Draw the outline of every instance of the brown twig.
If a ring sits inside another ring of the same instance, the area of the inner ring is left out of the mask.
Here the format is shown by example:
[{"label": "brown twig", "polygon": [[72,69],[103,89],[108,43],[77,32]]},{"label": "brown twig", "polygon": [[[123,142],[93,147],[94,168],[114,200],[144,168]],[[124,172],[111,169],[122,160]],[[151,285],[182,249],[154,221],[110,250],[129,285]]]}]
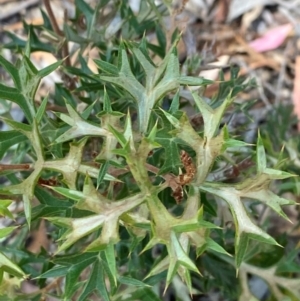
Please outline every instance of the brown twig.
[{"label": "brown twig", "polygon": [[[61,50],[59,54],[60,59],[64,59],[64,65],[68,67],[69,66],[71,66],[70,53],[69,55],[68,43],[63,32],[60,29],[50,4],[50,0],[44,0],[45,7],[49,17],[52,26],[55,33],[64,40],[64,41],[62,45]],[[76,88],[76,84],[74,79],[70,77],[66,74],[64,74],[63,79],[67,87],[68,87],[72,90]],[[65,9],[64,14],[64,22],[68,21],[67,20],[67,13]]]},{"label": "brown twig", "polygon": [[29,164],[0,164],[0,171],[11,170],[28,170],[32,169],[32,166]]},{"label": "brown twig", "polygon": [[53,28],[54,32],[58,35],[62,37],[64,37],[64,35],[62,31],[60,29],[57,22],[53,12],[50,4],[50,0],[44,0],[44,4],[48,14],[50,21],[51,25]]},{"label": "brown twig", "polygon": [[[59,112],[64,113],[68,113],[68,111],[66,107],[57,105],[55,104],[47,104],[46,106],[46,110],[48,111]],[[35,101],[35,102],[39,107],[41,104],[41,102],[39,101]]]},{"label": "brown twig", "polygon": [[[71,66],[68,47],[65,37],[64,33],[60,29],[50,4],[50,0],[44,0],[45,7],[47,11],[50,21],[51,24],[55,33],[62,38],[65,39],[64,44],[63,42],[62,49],[61,58],[65,58],[65,60],[64,62],[66,66]],[[65,10],[64,15],[64,22],[66,22],[67,15]]]}]

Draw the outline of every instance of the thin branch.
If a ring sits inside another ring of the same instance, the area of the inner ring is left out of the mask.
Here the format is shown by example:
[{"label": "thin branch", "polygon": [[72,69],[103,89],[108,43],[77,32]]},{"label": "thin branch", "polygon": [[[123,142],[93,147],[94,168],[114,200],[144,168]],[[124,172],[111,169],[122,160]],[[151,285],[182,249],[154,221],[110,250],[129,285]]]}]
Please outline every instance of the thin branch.
[{"label": "thin branch", "polygon": [[[61,30],[60,29],[55,16],[54,15],[53,11],[50,4],[50,0],[44,0],[45,7],[47,11],[50,20],[51,26],[52,24],[53,29],[56,34],[64,39],[64,42],[62,46],[60,58],[65,58],[65,60],[64,62],[66,66],[71,66],[67,42],[65,38],[64,32]],[[67,19],[67,15],[65,10],[64,12],[64,21],[65,23]]]},{"label": "thin branch", "polygon": [[33,168],[31,164],[0,164],[0,171],[11,170],[31,170]]},{"label": "thin branch", "polygon": [[50,4],[50,0],[44,0],[44,4],[48,14],[50,21],[51,24],[55,33],[60,36],[63,37],[64,37],[64,35],[63,33],[60,29],[57,22],[52,9]]}]

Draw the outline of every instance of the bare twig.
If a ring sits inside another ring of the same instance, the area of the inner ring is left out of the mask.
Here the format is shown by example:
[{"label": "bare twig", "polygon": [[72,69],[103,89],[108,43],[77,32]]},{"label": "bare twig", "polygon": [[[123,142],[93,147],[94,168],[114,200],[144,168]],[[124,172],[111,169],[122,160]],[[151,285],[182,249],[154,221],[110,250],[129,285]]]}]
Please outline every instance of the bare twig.
[{"label": "bare twig", "polygon": [[31,164],[0,164],[0,171],[11,170],[28,170],[32,169],[32,168]]},{"label": "bare twig", "polygon": [[[57,22],[50,4],[50,0],[44,0],[44,3],[53,29],[57,35],[63,39],[64,39],[59,55],[60,59],[64,59],[63,65],[67,66],[71,66],[71,62],[69,52],[67,39],[65,37],[64,33],[60,29]],[[65,84],[70,90],[74,90],[76,87],[76,82],[74,78],[72,78],[65,73],[64,73],[62,77],[63,80]],[[68,21],[67,20],[67,13],[65,9],[64,14],[64,22]]]},{"label": "bare twig", "polygon": [[[64,35],[63,31],[61,31],[57,22],[56,17],[55,17],[52,9],[50,4],[50,0],[44,0],[44,4],[46,9],[52,26],[54,31],[56,34],[64,39],[64,43],[63,43],[61,51],[60,58],[65,58],[64,64],[66,65],[64,66],[71,66],[71,63],[69,54],[68,45]],[[67,15],[66,10],[64,13],[64,20],[66,23]]]},{"label": "bare twig", "polygon": [[44,0],[44,4],[48,14],[52,27],[56,34],[62,37],[65,35],[63,33],[60,29],[57,22],[52,9],[50,4],[50,0]]}]

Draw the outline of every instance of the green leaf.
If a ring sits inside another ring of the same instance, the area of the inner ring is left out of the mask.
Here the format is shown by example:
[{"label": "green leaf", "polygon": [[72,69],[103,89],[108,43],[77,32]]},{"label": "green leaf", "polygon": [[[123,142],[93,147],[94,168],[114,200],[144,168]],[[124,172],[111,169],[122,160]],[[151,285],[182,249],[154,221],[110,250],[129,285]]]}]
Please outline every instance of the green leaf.
[{"label": "green leaf", "polygon": [[141,101],[144,97],[144,88],[138,81],[134,76],[131,70],[127,55],[125,50],[121,50],[121,57],[122,63],[121,68],[119,72],[119,76],[117,77],[100,76],[100,79],[117,85],[128,91],[129,94],[131,94],[137,103]]},{"label": "green leaf", "polygon": [[[35,31],[35,29],[33,25],[32,24],[28,24],[24,21],[23,20],[23,25],[26,30],[29,37],[29,41],[28,39],[23,47],[25,46],[25,54],[29,57],[31,52],[38,51],[42,51],[51,53],[55,53],[57,51],[56,50],[52,43],[44,43],[46,42],[40,40]],[[22,43],[20,43],[20,47],[22,47]],[[27,53],[26,49],[28,49]],[[15,47],[17,46],[16,44]]]},{"label": "green leaf", "polygon": [[186,220],[188,221],[185,221],[172,227],[172,228],[176,233],[185,232],[195,231],[200,229],[203,228],[211,229],[218,228],[215,224],[201,220],[197,222]]},{"label": "green leaf", "polygon": [[94,264],[92,270],[88,279],[80,295],[77,300],[80,301],[84,301],[92,292],[97,291],[99,292],[101,297],[106,301],[110,301],[111,300],[109,297],[105,282],[104,272],[103,267],[102,267],[100,262],[97,260]]},{"label": "green leaf", "polygon": [[48,100],[48,96],[45,96],[39,108],[38,109],[37,113],[35,117],[37,123],[38,125],[41,121],[45,113],[46,108],[49,98]]},{"label": "green leaf", "polygon": [[109,128],[112,133],[121,145],[124,148],[126,145],[128,141],[126,139],[123,134],[119,132],[111,126],[109,126]]},{"label": "green leaf", "polygon": [[205,100],[196,93],[198,92],[192,92],[192,95],[198,108],[202,114],[202,115],[204,122],[204,134],[209,140],[213,138],[219,129],[220,124],[226,108],[233,100],[230,94],[220,106],[215,109],[214,109],[208,104],[207,104]]},{"label": "green leaf", "polygon": [[134,47],[133,52],[142,66],[146,74],[146,87],[150,87],[149,88],[153,86],[153,79],[155,71],[155,68],[153,64],[143,53],[140,49],[135,48]]},{"label": "green leaf", "polygon": [[11,87],[6,86],[2,84],[0,84],[0,98],[4,99],[9,100],[18,104],[24,113],[26,117],[30,122],[32,121],[32,117],[31,110],[29,107],[26,99],[21,93],[18,89]]},{"label": "green leaf", "polygon": [[223,148],[225,151],[228,148],[240,148],[252,145],[248,143],[246,143],[246,142],[234,139],[228,139],[224,141]]},{"label": "green leaf", "polygon": [[37,277],[36,277],[37,279],[42,278],[51,278],[65,276],[69,270],[69,267],[67,266],[62,266],[58,265],[53,268],[44,273],[43,273]]},{"label": "green leaf", "polygon": [[166,133],[162,130],[162,131],[158,132],[157,136],[155,140],[157,142],[164,148],[165,152],[165,160],[163,165],[160,169],[159,173],[164,174],[170,172],[177,174],[179,169],[182,165],[180,158],[178,147],[178,139],[177,139]]},{"label": "green leaf", "polygon": [[115,251],[114,245],[115,244],[112,243],[108,244],[104,251],[105,256],[107,265],[109,269],[110,273],[113,277],[114,283],[112,284],[116,285],[117,283],[117,276],[116,278],[117,272],[117,268],[116,264]]},{"label": "green leaf", "polygon": [[68,189],[68,188],[61,187],[45,186],[60,194],[70,199],[74,200],[78,202],[84,197],[83,193],[75,190]]},{"label": "green leaf", "polygon": [[32,131],[32,126],[31,126],[27,124],[22,123],[14,121],[14,120],[2,117],[1,116],[1,120],[2,120],[8,125],[14,129],[22,133],[28,137],[29,136],[31,131]]},{"label": "green leaf", "polygon": [[269,176],[269,179],[277,180],[284,179],[292,177],[296,177],[299,175],[291,174],[291,173],[275,169],[267,168],[263,172]]},{"label": "green leaf", "polygon": [[42,69],[37,72],[37,77],[40,78],[46,77],[48,75],[54,71],[60,66],[61,66],[64,60],[60,60]]},{"label": "green leaf", "polygon": [[172,100],[171,107],[170,105],[169,111],[171,115],[175,114],[179,109],[179,91],[177,91]]},{"label": "green leaf", "polygon": [[12,201],[11,200],[7,200],[1,199],[0,202],[0,216],[4,216],[4,217],[6,216],[12,219],[14,219],[13,215],[12,214],[8,209],[7,207],[11,205]]},{"label": "green leaf", "polygon": [[80,262],[74,265],[70,266],[66,275],[66,279],[64,296],[67,300],[71,298],[71,297],[74,293],[76,291],[76,287],[73,285],[77,282],[80,275],[83,270],[88,267],[91,263],[95,261],[95,260],[93,257],[92,259],[84,261],[80,261]]},{"label": "green leaf", "polygon": [[291,251],[286,255],[282,257],[282,258],[277,265],[276,272],[277,274],[282,273],[300,273],[300,267],[297,263],[297,258],[299,253],[299,249],[295,249]]},{"label": "green leaf", "polygon": [[242,263],[247,250],[248,245],[249,241],[249,234],[245,233],[243,233],[241,234],[236,236],[235,247],[235,258],[236,268],[239,269],[239,268]]},{"label": "green leaf", "polygon": [[152,289],[146,288],[145,287],[138,289],[134,289],[133,294],[132,292],[130,301],[142,300],[145,301],[163,301],[157,296],[158,295],[154,293]]},{"label": "green leaf", "polygon": [[206,248],[213,251],[223,254],[227,255],[228,256],[232,256],[232,255],[228,253],[225,249],[212,239],[211,238],[207,238],[206,244],[207,244]]},{"label": "green leaf", "polygon": [[15,130],[11,130],[13,131],[0,131],[0,159],[2,159],[6,152],[10,147],[14,145],[22,142],[28,140],[28,139],[24,134],[19,132]]},{"label": "green leaf", "polygon": [[85,44],[89,41],[87,39],[80,35],[71,27],[65,22],[64,22],[63,26],[63,30],[66,38],[68,41],[72,41],[79,44]]},{"label": "green leaf", "polygon": [[259,133],[258,136],[256,151],[256,155],[257,171],[259,173],[263,173],[265,170],[267,166],[266,156],[264,147],[263,142]]},{"label": "green leaf", "polygon": [[98,261],[97,258],[97,253],[91,253],[87,254],[79,254],[59,257],[53,261],[62,267],[52,269],[52,275],[49,271],[40,276],[44,278],[55,277],[59,275],[63,276],[65,272],[66,278],[64,296],[68,301],[72,295],[73,295],[76,289],[75,283],[77,282],[80,275],[83,270],[92,264]]},{"label": "green leaf", "polygon": [[[229,185],[216,183],[206,183],[201,186],[201,189],[205,191],[213,194],[225,200],[228,204],[232,213],[235,225],[236,231],[235,243],[236,257],[236,265],[238,269],[241,264],[243,259],[248,245],[249,238],[255,239],[265,243],[278,245],[272,237],[266,233],[252,221],[241,200],[241,197],[249,193],[249,189],[245,192],[242,192]],[[250,190],[253,194],[258,194],[258,192],[252,191]],[[249,187],[249,183],[247,186]]]},{"label": "green leaf", "polygon": [[186,113],[181,114],[180,120],[179,121],[176,117],[165,111],[161,110],[162,112],[170,123],[174,126],[176,130],[172,133],[175,133],[177,137],[189,145],[197,152],[199,151],[199,147],[203,144],[203,140],[198,134],[192,127],[186,114]]},{"label": "green leaf", "polygon": [[75,0],[76,7],[84,14],[87,26],[87,34],[88,38],[91,38],[92,36],[93,25],[95,22],[96,15],[97,13],[97,9],[92,9],[85,1],[81,0]]},{"label": "green leaf", "polygon": [[157,39],[161,49],[163,50],[163,55],[165,55],[166,45],[167,44],[166,39],[165,33],[164,33],[160,24],[157,24],[156,27],[156,33]]},{"label": "green leaf", "polygon": [[[0,238],[6,237],[8,235],[18,227],[6,227],[1,229],[0,230]],[[1,207],[0,209],[1,211]]]},{"label": "green leaf", "polygon": [[109,63],[102,60],[95,59],[94,61],[99,67],[103,72],[113,75],[117,76],[119,75],[119,71],[117,67]]},{"label": "green leaf", "polygon": [[85,121],[68,102],[66,105],[69,115],[58,113],[58,117],[68,124],[71,125],[71,128],[63,134],[57,138],[55,139],[56,143],[60,143],[74,139],[82,136],[86,137],[87,135],[94,136],[105,136],[109,135],[109,132],[105,129],[104,129],[99,126],[93,124],[93,123]]},{"label": "green leaf", "polygon": [[[176,55],[175,56],[176,51],[176,47],[179,41],[179,36],[174,42],[171,47],[169,51],[162,61],[158,67],[156,71],[154,83],[158,83],[166,69],[167,65],[169,64],[170,60],[172,61],[173,59],[173,64],[175,63],[176,64]],[[174,74],[175,77],[177,77],[180,75],[178,74]],[[172,56],[172,59],[169,58]],[[177,62],[178,64],[178,61]]]},{"label": "green leaf", "polygon": [[15,66],[8,61],[2,56],[0,54],[0,63],[3,67],[11,76],[17,89],[20,90],[21,88],[21,83],[19,75],[18,70]]},{"label": "green leaf", "polygon": [[0,252],[0,271],[4,271],[8,273],[17,277],[25,277],[25,273],[15,264],[10,260],[7,256]]},{"label": "green leaf", "polygon": [[111,101],[108,94],[105,86],[104,85],[104,90],[103,105],[103,111],[106,111],[104,112],[109,113],[113,112],[112,109],[111,105]]},{"label": "green leaf", "polygon": [[281,208],[281,206],[286,205],[293,205],[297,204],[294,201],[285,199],[278,196],[269,190],[265,189],[261,189],[257,191],[249,191],[242,193],[242,196],[253,199],[258,200],[263,203],[267,205],[284,218],[289,221],[289,219],[285,213]]},{"label": "green leaf", "polygon": [[[171,232],[171,242],[174,254],[176,257],[176,261],[179,261],[181,265],[182,265],[198,274],[200,274],[197,267],[196,267],[195,263],[191,260],[182,247],[175,233],[173,232]],[[174,255],[172,254],[172,252],[170,256]]]},{"label": "green leaf", "polygon": [[125,276],[121,277],[123,276],[119,277],[118,276],[118,281],[123,284],[137,287],[148,287],[150,286],[145,283],[139,280],[129,277],[123,277]]},{"label": "green leaf", "polygon": [[160,99],[168,93],[179,88],[179,82],[177,79],[179,76],[179,64],[177,56],[173,53],[171,53],[167,64],[165,73],[163,77],[156,86],[155,89],[155,100],[159,100]]},{"label": "green leaf", "polygon": [[202,77],[183,76],[182,76],[181,75],[178,79],[180,85],[195,86],[204,86],[209,85],[214,83],[214,81],[202,78]]},{"label": "green leaf", "polygon": [[107,171],[109,165],[109,161],[107,161],[103,164],[102,164],[99,170],[99,172],[97,180],[97,190],[99,186],[102,182]]}]

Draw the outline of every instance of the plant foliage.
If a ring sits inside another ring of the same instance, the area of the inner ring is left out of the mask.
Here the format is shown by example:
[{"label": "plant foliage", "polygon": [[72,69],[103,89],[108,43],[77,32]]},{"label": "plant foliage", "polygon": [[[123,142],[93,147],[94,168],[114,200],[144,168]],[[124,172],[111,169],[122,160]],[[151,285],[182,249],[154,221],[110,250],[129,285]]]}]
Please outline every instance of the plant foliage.
[{"label": "plant foliage", "polygon": [[[281,206],[295,204],[270,190],[272,183],[294,176],[271,165],[259,133],[255,147],[231,135],[223,119],[224,114],[233,108],[236,94],[253,83],[240,79],[234,69],[230,81],[219,80],[219,93],[211,100],[204,96],[205,88],[213,82],[203,78],[182,74],[177,52],[180,35],[175,32],[171,41],[159,25],[168,10],[163,5],[156,7],[153,1],[142,1],[139,14],[135,15],[126,1],[121,1],[113,8],[105,1],[100,1],[96,8],[92,8],[82,0],[75,0],[77,12],[75,19],[65,23],[62,32],[58,33],[53,28],[53,21],[43,12],[44,24],[40,26],[23,25],[28,34],[28,41],[23,41],[9,33],[12,42],[5,47],[21,49],[18,60],[13,64],[0,55],[0,64],[14,82],[13,87],[0,83],[0,97],[5,111],[0,119],[11,129],[0,133],[0,158],[12,157],[10,164],[1,164],[0,170],[6,182],[0,187],[0,213],[11,221],[10,226],[0,230],[1,237],[11,238],[0,249],[0,300],[41,300],[51,295],[61,300],[89,300],[92,296],[106,300],[161,300],[163,293],[173,286],[178,295],[178,300],[189,300],[189,294],[204,293],[216,288],[231,300],[256,300],[248,286],[247,274],[257,275],[265,279],[275,300],[288,296],[293,300],[300,300],[299,279],[292,279],[291,273],[299,273],[292,264],[257,267],[252,262],[260,255],[258,245],[280,250],[279,244],[257,221],[249,208],[258,201],[272,209],[284,219],[288,219]],[[52,250],[41,249],[37,255],[26,250],[26,238],[32,229],[39,229],[42,222],[46,224]],[[37,103],[36,99],[41,79],[56,70],[63,74],[64,82],[56,84],[55,91]],[[44,69],[37,70],[30,58],[30,53],[37,50],[56,52],[61,59]],[[243,160],[251,160],[250,168],[237,174],[233,182],[218,176],[224,163],[235,171]],[[76,62],[70,66],[62,51],[67,42],[73,42],[80,46]],[[194,111],[203,122],[197,130],[191,118],[182,107],[184,95],[189,95]],[[90,70],[84,52],[89,47],[99,50],[99,59],[94,60],[99,70],[96,74]],[[220,211],[225,207],[230,210],[234,226],[234,232],[222,227]],[[13,102],[23,111],[26,122],[16,122],[9,114]],[[19,288],[22,281],[32,281],[38,289],[34,293],[26,294]],[[145,37],[147,32],[156,32],[158,45],[151,44]],[[16,214],[10,205],[22,201],[23,212]],[[55,42],[51,44],[40,37],[43,32]],[[286,273],[283,277],[276,274],[278,266]],[[83,30],[78,29],[82,17],[86,21]],[[231,284],[239,280],[242,284],[233,288]],[[106,7],[112,11],[107,15],[103,15]],[[84,110],[79,110],[79,104],[85,104]],[[161,282],[165,288],[159,292]],[[185,288],[179,293],[178,286]]]}]

